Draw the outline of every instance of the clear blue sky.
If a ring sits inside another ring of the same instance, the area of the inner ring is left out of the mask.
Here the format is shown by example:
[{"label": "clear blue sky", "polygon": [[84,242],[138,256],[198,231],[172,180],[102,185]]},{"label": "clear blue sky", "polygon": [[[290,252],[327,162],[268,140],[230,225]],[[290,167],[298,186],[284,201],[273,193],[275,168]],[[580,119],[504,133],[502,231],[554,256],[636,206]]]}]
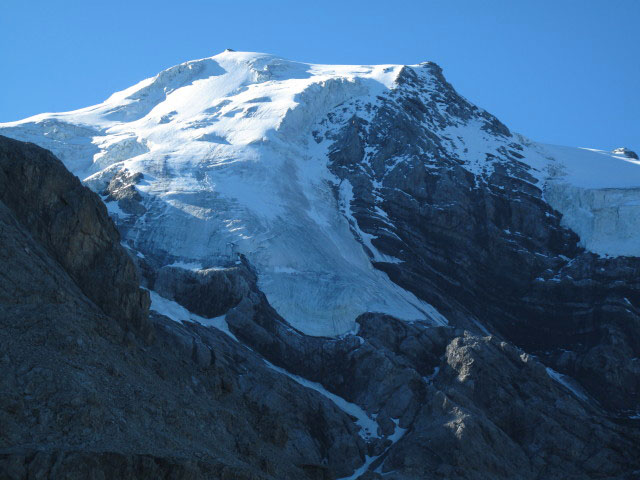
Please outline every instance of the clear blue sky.
[{"label": "clear blue sky", "polygon": [[447,78],[462,95],[496,115],[512,129],[542,142],[609,149],[621,145],[640,150],[640,0],[522,0],[324,1],[160,0],[150,1],[0,0],[0,122],[16,120],[36,113],[71,110],[100,102],[112,93],[175,64],[220,53],[225,48],[272,53],[293,60],[320,63],[389,63],[412,64],[431,59],[441,65]]}]

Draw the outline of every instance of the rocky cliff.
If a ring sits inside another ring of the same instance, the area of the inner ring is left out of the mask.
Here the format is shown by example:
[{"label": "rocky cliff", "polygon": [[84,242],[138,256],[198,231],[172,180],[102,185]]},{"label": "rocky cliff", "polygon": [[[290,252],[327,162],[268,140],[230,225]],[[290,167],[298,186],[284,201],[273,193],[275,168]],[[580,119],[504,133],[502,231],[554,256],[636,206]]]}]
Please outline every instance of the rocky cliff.
[{"label": "rocky cliff", "polygon": [[[579,380],[602,405],[616,412],[635,412],[640,401],[640,342],[639,289],[640,259],[635,256],[604,258],[581,248],[578,236],[562,224],[563,215],[548,204],[540,187],[534,184],[535,170],[525,162],[526,145],[495,118],[475,108],[453,90],[436,69],[439,96],[428,95],[420,78],[408,68],[393,95],[382,100],[366,122],[357,113],[350,117],[331,115],[325,131],[315,134],[330,138],[330,167],[341,180],[349,183],[353,191],[350,205],[360,236],[370,236],[372,262],[400,285],[437,307],[454,325],[497,334],[542,359],[548,365]],[[494,168],[476,176],[467,170],[465,150],[448,148],[446,135],[434,135],[457,123],[469,123],[475,120],[505,143],[491,159]],[[398,260],[385,262],[384,255]]]},{"label": "rocky cliff", "polygon": [[[209,294],[230,299],[229,290],[243,298],[226,315],[229,333],[188,321],[178,323],[154,312],[147,318],[146,297],[137,287],[137,276],[98,198],[71,176],[51,154],[33,145],[2,139],[0,144],[3,186],[2,215],[2,291],[0,341],[2,345],[0,471],[3,478],[232,478],[236,479],[339,478],[359,473],[365,478],[510,478],[631,478],[638,465],[640,442],[634,420],[615,420],[587,395],[523,351],[506,342],[451,327],[435,327],[421,323],[408,324],[387,316],[368,314],[358,318],[359,332],[339,339],[309,337],[291,328],[275,311],[257,287],[255,274],[245,260],[221,274],[196,277],[192,298],[207,298],[200,290],[210,281]],[[182,278],[165,272],[157,278],[165,292],[203,315],[215,315],[221,304],[189,303]],[[137,303],[123,306],[118,298],[96,295],[78,279],[87,278],[128,288]],[[85,242],[67,244],[75,263],[57,256],[55,235],[62,228],[58,223],[81,226]],[[125,267],[103,272],[104,263]],[[135,308],[135,313],[123,315],[122,308]],[[85,265],[79,275],[73,266]]]}]

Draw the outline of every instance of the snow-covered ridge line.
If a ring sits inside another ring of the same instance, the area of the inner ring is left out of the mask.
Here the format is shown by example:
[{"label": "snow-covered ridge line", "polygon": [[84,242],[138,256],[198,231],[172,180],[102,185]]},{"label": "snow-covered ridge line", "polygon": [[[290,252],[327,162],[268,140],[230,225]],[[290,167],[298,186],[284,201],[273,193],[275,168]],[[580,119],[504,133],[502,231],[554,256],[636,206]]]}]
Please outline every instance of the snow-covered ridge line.
[{"label": "snow-covered ridge line", "polygon": [[132,224],[123,240],[142,253],[168,252],[186,264],[209,264],[232,243],[257,267],[260,285],[274,307],[293,325],[311,335],[337,335],[351,330],[356,316],[366,311],[378,311],[409,320],[422,320],[431,307],[391,282],[383,273],[373,269],[361,245],[352,235],[346,219],[336,210],[331,185],[336,181],[326,169],[326,152],[314,142],[310,131],[313,125],[335,106],[353,97],[374,98],[393,87],[401,66],[345,66],[315,65],[288,61],[271,55],[243,52],[225,52],[210,58],[181,64],[114,95],[103,104],[72,112],[29,119],[4,126],[6,133],[25,140],[34,140],[58,154],[71,170],[100,192],[120,170],[143,174],[144,180],[135,187],[142,194],[147,212],[139,219],[114,206],[110,209],[120,221]]}]

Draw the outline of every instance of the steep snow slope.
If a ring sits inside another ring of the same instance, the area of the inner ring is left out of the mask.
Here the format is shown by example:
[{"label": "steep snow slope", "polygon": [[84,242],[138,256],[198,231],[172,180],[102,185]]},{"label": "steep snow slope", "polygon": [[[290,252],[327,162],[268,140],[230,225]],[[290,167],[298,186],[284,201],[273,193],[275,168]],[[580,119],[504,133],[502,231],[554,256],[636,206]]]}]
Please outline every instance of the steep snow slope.
[{"label": "steep snow slope", "polygon": [[[72,112],[40,115],[0,126],[0,133],[49,148],[95,191],[102,192],[117,175],[143,174],[135,183],[138,206],[113,202],[108,207],[124,233],[124,241],[143,254],[157,257],[163,265],[179,262],[203,269],[225,262],[233,251],[246,255],[258,272],[260,287],[278,312],[296,327],[311,335],[337,335],[352,330],[357,314],[374,310],[408,320],[426,319],[434,323],[447,322],[434,308],[392,282],[370,262],[398,262],[377,251],[354,217],[351,184],[337,179],[328,169],[329,140],[313,134],[325,118],[339,115],[348,120],[357,108],[360,119],[374,114],[377,101],[399,87],[397,79],[405,67],[394,65],[368,66],[333,66],[302,64],[259,53],[225,52],[213,57],[181,64],[113,95],[102,104]],[[640,254],[640,245],[631,238],[631,231],[610,230],[612,210],[624,225],[640,225],[638,165],[622,157],[592,151],[545,146],[522,139],[524,160],[532,166],[533,181],[544,185],[548,202],[565,214],[564,222],[581,236],[584,246],[602,254]],[[467,168],[478,176],[493,168],[489,153],[508,146],[508,141],[471,121],[446,127],[437,133],[448,140],[452,155],[464,158]],[[428,63],[410,67],[428,88],[438,89]]]},{"label": "steep snow slope", "polygon": [[[581,246],[597,254],[607,256],[640,256],[640,243],[637,239],[637,232],[640,227],[640,161],[621,154],[594,149],[577,148],[537,143],[517,134],[516,138],[523,148],[519,153],[522,157],[521,161],[532,167],[530,171],[537,185],[543,189],[546,201],[563,215],[562,224],[579,234]],[[499,151],[500,147],[509,148],[505,139],[493,138],[479,128],[465,128],[448,129],[445,134],[453,139],[451,152],[466,157],[468,169],[476,175],[492,172],[491,162],[487,162],[487,153]]]}]

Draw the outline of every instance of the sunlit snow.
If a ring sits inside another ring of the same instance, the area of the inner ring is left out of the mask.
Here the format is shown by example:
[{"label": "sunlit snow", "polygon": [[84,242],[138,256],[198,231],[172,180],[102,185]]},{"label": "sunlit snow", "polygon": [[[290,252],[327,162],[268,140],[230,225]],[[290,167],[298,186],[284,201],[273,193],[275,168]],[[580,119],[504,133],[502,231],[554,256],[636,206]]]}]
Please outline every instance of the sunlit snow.
[{"label": "sunlit snow", "polygon": [[[120,168],[144,174],[144,181],[136,187],[143,193],[148,212],[127,231],[125,240],[141,252],[167,252],[187,264],[213,265],[233,241],[259,272],[259,285],[275,308],[294,326],[311,335],[334,335],[352,331],[356,316],[367,311],[378,311],[409,320],[425,319],[440,323],[444,321],[434,308],[391,282],[385,274],[373,268],[367,254],[351,232],[347,218],[338,210],[331,186],[336,179],[328,172],[325,147],[314,143],[309,129],[337,104],[354,96],[376,96],[391,87],[400,66],[319,66],[287,61],[270,55],[256,53],[226,52],[213,57],[181,64],[114,95],[100,105],[62,114],[43,114],[16,123],[0,125],[2,133],[20,139],[34,141],[56,153],[74,173],[99,192]],[[121,218],[127,215],[110,205],[111,212]]]}]

